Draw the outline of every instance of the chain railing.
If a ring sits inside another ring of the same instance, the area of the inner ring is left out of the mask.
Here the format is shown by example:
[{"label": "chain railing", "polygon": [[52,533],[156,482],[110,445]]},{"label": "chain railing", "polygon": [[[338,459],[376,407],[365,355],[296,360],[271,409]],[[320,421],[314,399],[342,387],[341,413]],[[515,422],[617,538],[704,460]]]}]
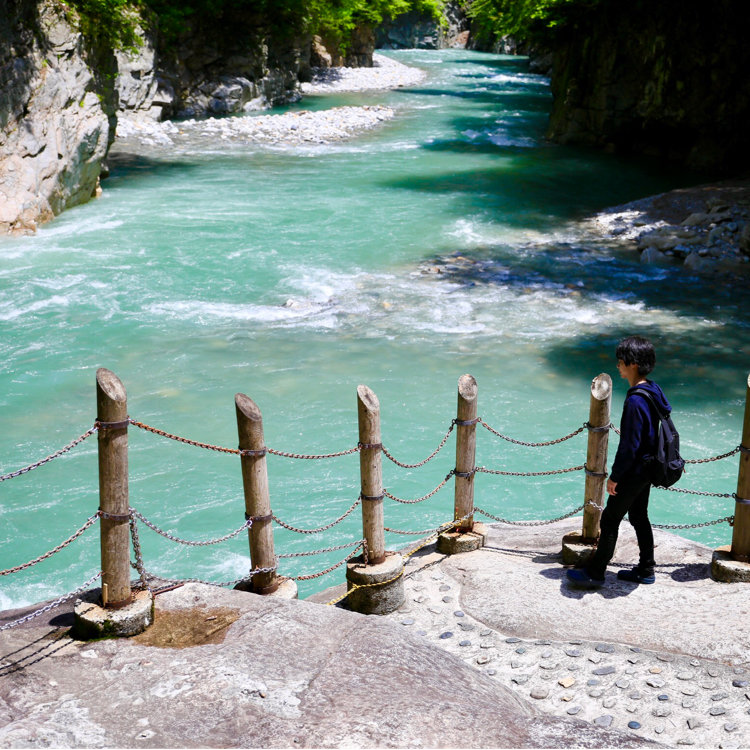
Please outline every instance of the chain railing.
[{"label": "chain railing", "polygon": [[[187,546],[202,547],[226,542],[251,529],[256,518],[248,516],[241,526],[217,538],[205,540],[187,540],[162,529],[135,508],[129,508],[129,520],[135,558],[133,566],[139,573],[142,586],[148,588],[150,581],[158,580],[174,584],[197,582],[225,586],[246,582],[257,573],[277,573],[279,560],[319,555],[354,548],[344,559],[317,573],[297,576],[292,580],[310,580],[327,574],[345,564],[361,551],[367,558],[367,542],[363,539],[351,543],[303,552],[275,555],[276,564],[250,570],[247,575],[234,581],[215,583],[195,578],[169,579],[152,574],[145,569],[137,527],[138,521],[169,541]],[[538,448],[553,446],[567,441],[591,428],[588,422],[562,437],[538,442],[525,441],[504,434],[479,417],[469,422],[454,419],[434,450],[423,460],[413,463],[399,461],[383,444],[355,446],[338,452],[309,454],[295,453],[267,447],[251,451],[225,447],[180,436],[128,417],[126,423],[161,437],[206,450],[233,455],[273,455],[283,458],[309,460],[324,460],[358,453],[364,448],[376,447],[394,464],[405,469],[421,468],[434,459],[444,447],[457,425],[479,424],[492,434],[506,441],[523,447]],[[52,454],[23,468],[0,475],[0,482],[19,477],[64,455],[100,429],[113,428],[115,424],[96,421],[91,428]],[[47,552],[28,562],[0,571],[0,576],[20,572],[50,558],[74,542],[101,518],[113,517],[99,510],[66,540]],[[478,474],[517,477],[542,477],[586,470],[586,465],[543,471],[510,471],[477,465],[471,471],[459,473],[463,478]],[[343,514],[331,522],[312,529],[299,528],[270,513],[269,518],[285,529],[300,534],[318,534],[330,529],[343,521],[366,499],[361,494]],[[584,508],[585,504],[553,519],[537,521],[512,521],[475,506],[472,512],[501,523],[520,526],[538,526],[555,523],[577,514]],[[382,496],[401,504],[417,504],[432,498],[458,473],[452,469],[435,488],[420,497],[409,499],[401,498],[383,488]],[[725,516],[714,520],[690,524],[654,524],[655,528],[674,529],[689,529],[734,522],[734,516]],[[448,528],[454,528],[471,515],[434,529],[414,531],[383,527],[389,533],[404,535],[436,535]],[[77,595],[102,574],[98,574],[74,591],[17,622],[19,624],[50,610]],[[726,499],[739,499],[732,493],[703,491],[671,486],[667,491]],[[731,450],[708,458],[687,459],[686,464],[703,464],[730,458],[738,454],[743,448],[738,446]],[[611,423],[598,430],[610,429],[619,435],[619,430]],[[1,626],[0,631],[12,627],[11,623]]]},{"label": "chain railing", "polygon": [[15,471],[6,474],[0,475],[0,482],[15,478],[29,472],[58,458],[68,452],[73,448],[81,443],[91,435],[99,428],[95,425],[63,447],[46,457],[32,464]]},{"label": "chain railing", "polygon": [[88,589],[94,581],[101,577],[102,573],[98,572],[74,591],[62,596],[39,609],[28,614],[16,620],[3,624],[0,628],[0,632],[23,624],[39,616],[55,609],[71,599],[78,596]]},{"label": "chain railing", "polygon": [[14,567],[0,571],[0,576],[8,575],[31,567],[51,557],[65,548],[78,538],[100,518],[100,511],[88,518],[85,524],[64,541],[51,550],[32,560]]}]

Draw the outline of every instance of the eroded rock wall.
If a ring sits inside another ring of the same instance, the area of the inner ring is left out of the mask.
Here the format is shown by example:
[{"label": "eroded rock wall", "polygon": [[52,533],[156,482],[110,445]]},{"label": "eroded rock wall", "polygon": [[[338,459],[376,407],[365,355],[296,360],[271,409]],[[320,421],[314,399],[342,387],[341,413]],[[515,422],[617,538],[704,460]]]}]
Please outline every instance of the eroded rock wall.
[{"label": "eroded rock wall", "polygon": [[310,39],[278,38],[268,32],[260,19],[240,14],[217,20],[215,24],[196,23],[186,28],[176,40],[164,41],[153,31],[141,32],[142,46],[135,52],[117,51],[119,104],[120,111],[129,115],[143,115],[159,121],[173,117],[191,117],[239,112],[288,102],[299,98],[298,83],[309,65]]},{"label": "eroded rock wall", "polygon": [[584,143],[665,157],[694,167],[733,172],[750,163],[750,141],[747,124],[750,119],[750,15],[743,4],[732,0],[661,0],[657,4],[648,0],[605,0],[594,9],[587,8],[571,19],[556,46],[552,79],[554,102],[549,134],[552,139],[564,143]]},{"label": "eroded rock wall", "polygon": [[412,11],[392,19],[387,19],[377,30],[376,40],[378,48],[391,49],[413,48],[426,49],[439,49],[453,47],[466,47],[469,40],[469,22],[461,3],[456,0],[448,0],[443,7],[443,20],[442,24],[427,14],[416,11]]},{"label": "eroded rock wall", "polygon": [[114,59],[104,47],[99,48],[71,27],[59,5],[52,0],[33,3],[22,0],[0,0],[0,205],[0,233],[34,231],[38,223],[49,220],[66,208],[86,202],[96,192],[102,164],[115,133]]}]

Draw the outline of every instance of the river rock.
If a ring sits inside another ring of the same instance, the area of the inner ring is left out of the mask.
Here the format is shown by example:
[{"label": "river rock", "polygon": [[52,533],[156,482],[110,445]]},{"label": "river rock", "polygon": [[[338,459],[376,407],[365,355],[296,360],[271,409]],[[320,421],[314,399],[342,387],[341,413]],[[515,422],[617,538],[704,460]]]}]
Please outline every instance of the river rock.
[{"label": "river rock", "polygon": [[640,254],[640,262],[646,264],[667,266],[668,265],[673,265],[674,261],[664,253],[655,247],[648,247]]}]

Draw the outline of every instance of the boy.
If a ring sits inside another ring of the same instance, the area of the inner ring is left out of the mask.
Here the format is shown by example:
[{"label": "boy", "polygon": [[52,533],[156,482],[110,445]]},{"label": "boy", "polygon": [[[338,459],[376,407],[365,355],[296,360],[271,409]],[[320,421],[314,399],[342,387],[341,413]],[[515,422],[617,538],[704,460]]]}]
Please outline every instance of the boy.
[{"label": "boy", "polygon": [[635,531],[639,550],[639,563],[633,569],[618,571],[618,579],[641,584],[651,584],[655,582],[654,542],[652,529],[648,516],[648,505],[650,485],[646,470],[645,457],[654,455],[658,435],[659,421],[646,397],[633,392],[637,389],[648,390],[662,410],[668,413],[672,410],[661,388],[654,382],[645,378],[655,367],[655,352],[651,342],[639,336],[632,336],[621,340],[616,349],[617,367],[622,378],[628,381],[630,387],[623,406],[620,441],[607,485],[608,499],[600,521],[600,535],[597,547],[583,569],[567,569],[567,578],[575,584],[597,587],[604,583],[606,567],[614,554],[620,524],[626,514]]}]

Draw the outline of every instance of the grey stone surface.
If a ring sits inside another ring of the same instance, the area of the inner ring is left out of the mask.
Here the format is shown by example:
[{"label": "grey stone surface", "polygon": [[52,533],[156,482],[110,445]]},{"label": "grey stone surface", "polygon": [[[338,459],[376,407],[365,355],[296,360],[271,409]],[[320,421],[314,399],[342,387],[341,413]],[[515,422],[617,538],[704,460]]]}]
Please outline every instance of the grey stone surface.
[{"label": "grey stone surface", "polygon": [[[384,617],[366,616],[309,602],[284,600],[190,583],[182,588],[157,596],[155,626],[138,637],[85,643],[71,640],[66,634],[69,615],[39,619],[0,633],[0,747],[483,747],[639,747],[642,743],[624,734],[541,712],[503,684]],[[201,640],[202,628],[219,619],[225,624]],[[176,649],[174,637],[189,635]]]},{"label": "grey stone surface", "polygon": [[[631,733],[636,722],[641,743],[651,740],[671,746],[689,742],[704,747],[723,747],[730,735],[723,725],[737,725],[731,736],[740,747],[750,745],[750,704],[746,695],[748,639],[744,601],[749,592],[742,584],[722,584],[709,577],[712,549],[657,529],[657,580],[655,586],[636,586],[616,579],[617,566],[628,567],[637,561],[637,548],[631,528],[623,523],[616,554],[603,588],[591,591],[571,588],[565,580],[560,541],[569,529],[570,521],[538,527],[490,526],[485,548],[461,556],[445,557],[425,549],[421,558],[407,565],[407,606],[411,617],[423,624],[429,641],[465,659],[466,663],[487,674],[491,662],[479,659],[477,645],[459,650],[453,642],[438,640],[447,615],[430,613],[426,606],[440,598],[439,585],[460,587],[459,602],[465,621],[488,627],[493,639],[492,677],[524,697],[548,694],[534,699],[534,706],[555,716],[575,716],[590,723],[611,715],[611,729]],[[408,596],[411,585],[421,585],[425,600],[420,606]],[[582,672],[570,672],[569,664],[582,664]],[[726,707],[726,714],[710,714],[711,709]],[[573,675],[577,677],[573,684],[562,680]]]}]

